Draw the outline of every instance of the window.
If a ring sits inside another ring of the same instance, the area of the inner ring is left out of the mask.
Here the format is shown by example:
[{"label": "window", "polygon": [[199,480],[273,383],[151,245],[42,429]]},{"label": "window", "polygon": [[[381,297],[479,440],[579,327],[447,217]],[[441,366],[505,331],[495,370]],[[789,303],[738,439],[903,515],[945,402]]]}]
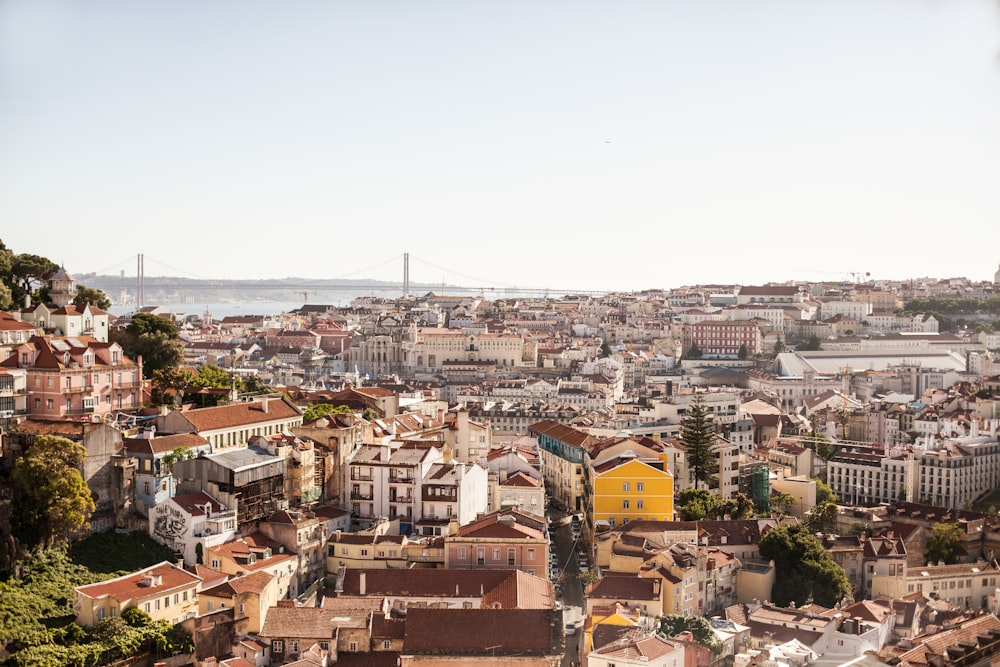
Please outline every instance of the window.
[{"label": "window", "polygon": [[630,490],[630,483],[626,481],[622,483],[622,488],[623,492],[629,492]]},{"label": "window", "polygon": [[466,547],[458,547],[457,550],[457,558],[461,560],[464,560],[467,556],[466,551]]},{"label": "window", "polygon": [[630,503],[629,499],[626,499],[622,500],[622,509],[630,509]]},{"label": "window", "polygon": [[508,565],[515,565],[515,549],[511,548],[508,548],[507,553],[507,561]]},{"label": "window", "polygon": [[291,653],[298,653],[298,640],[288,640],[288,651]]},{"label": "window", "polygon": [[150,613],[151,611],[151,604],[148,602],[146,602],[144,606],[144,609],[146,613]]},{"label": "window", "polygon": [[283,653],[284,651],[283,640],[272,640],[272,644],[271,648],[273,653]]},{"label": "window", "polygon": [[382,641],[382,648],[386,650],[388,650],[391,646],[391,641],[387,639]]},{"label": "window", "polygon": [[477,564],[482,565],[485,563],[485,548],[477,548]]},{"label": "window", "polygon": [[501,549],[498,547],[494,547],[492,553],[492,560],[497,561],[501,560]]},{"label": "window", "polygon": [[637,482],[636,487],[636,491],[639,492],[643,492],[644,490],[644,482]]},{"label": "window", "polygon": [[535,549],[533,548],[528,548],[527,551],[527,560],[532,562],[535,558]]},{"label": "window", "polygon": [[356,652],[357,650],[358,645],[356,641],[352,641],[350,642],[349,643],[349,649],[347,649],[351,652]]},{"label": "window", "polygon": [[644,500],[640,499],[638,500],[637,501],[636,508],[639,509],[644,509]]}]

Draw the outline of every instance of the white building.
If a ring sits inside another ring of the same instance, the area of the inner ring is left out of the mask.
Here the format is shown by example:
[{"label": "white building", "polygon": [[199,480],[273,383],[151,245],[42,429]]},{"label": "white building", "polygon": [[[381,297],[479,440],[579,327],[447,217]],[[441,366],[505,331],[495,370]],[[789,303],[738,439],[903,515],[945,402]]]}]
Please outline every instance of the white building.
[{"label": "white building", "polygon": [[488,485],[486,469],[477,464],[445,463],[437,463],[430,466],[424,477],[420,492],[420,514],[416,521],[417,534],[436,536],[447,535],[449,523],[456,520],[461,525],[465,525],[486,511],[487,503]]},{"label": "white building", "polygon": [[237,508],[228,509],[204,490],[192,493],[176,496],[158,504],[149,510],[148,530],[153,539],[183,555],[185,565],[204,563],[204,556],[210,548],[227,542],[235,537],[237,526]]}]

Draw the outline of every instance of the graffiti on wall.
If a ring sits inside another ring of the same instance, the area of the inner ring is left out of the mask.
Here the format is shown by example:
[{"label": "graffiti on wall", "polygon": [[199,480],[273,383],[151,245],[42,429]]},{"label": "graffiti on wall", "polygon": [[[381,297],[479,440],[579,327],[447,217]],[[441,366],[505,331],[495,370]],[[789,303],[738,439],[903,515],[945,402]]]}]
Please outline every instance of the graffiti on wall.
[{"label": "graffiti on wall", "polygon": [[155,508],[155,515],[153,527],[153,535],[163,544],[178,550],[183,550],[185,538],[188,532],[188,517],[175,507],[169,504],[163,504]]}]

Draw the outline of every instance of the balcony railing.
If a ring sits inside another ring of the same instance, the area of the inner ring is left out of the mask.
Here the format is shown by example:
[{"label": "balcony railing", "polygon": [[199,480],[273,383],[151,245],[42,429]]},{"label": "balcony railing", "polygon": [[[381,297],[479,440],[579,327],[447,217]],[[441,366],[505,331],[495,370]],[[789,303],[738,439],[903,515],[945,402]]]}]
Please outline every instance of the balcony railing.
[{"label": "balcony railing", "polygon": [[86,393],[92,393],[94,389],[93,385],[72,385],[63,389],[63,394]]},{"label": "balcony railing", "polygon": [[372,492],[358,492],[352,491],[349,497],[353,500],[365,500],[369,501],[373,500],[373,496]]},{"label": "balcony railing", "polygon": [[352,470],[351,472],[350,479],[357,481],[373,481],[373,476],[370,474],[367,475],[356,472]]}]

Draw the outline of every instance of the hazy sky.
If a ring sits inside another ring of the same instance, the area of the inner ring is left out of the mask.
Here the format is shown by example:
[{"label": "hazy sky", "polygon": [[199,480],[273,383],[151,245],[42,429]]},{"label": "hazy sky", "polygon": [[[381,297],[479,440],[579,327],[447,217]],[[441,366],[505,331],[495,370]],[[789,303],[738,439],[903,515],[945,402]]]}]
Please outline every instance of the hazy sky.
[{"label": "hazy sky", "polygon": [[402,278],[402,253],[410,253],[410,280],[470,285],[633,290],[709,282],[757,283],[791,279],[839,280],[864,271],[876,279],[926,276],[992,279],[1000,257],[1000,0],[569,0],[84,1],[0,0],[0,237],[11,250],[45,255],[73,273],[136,273],[136,255],[145,254],[145,274],[216,278]]}]

